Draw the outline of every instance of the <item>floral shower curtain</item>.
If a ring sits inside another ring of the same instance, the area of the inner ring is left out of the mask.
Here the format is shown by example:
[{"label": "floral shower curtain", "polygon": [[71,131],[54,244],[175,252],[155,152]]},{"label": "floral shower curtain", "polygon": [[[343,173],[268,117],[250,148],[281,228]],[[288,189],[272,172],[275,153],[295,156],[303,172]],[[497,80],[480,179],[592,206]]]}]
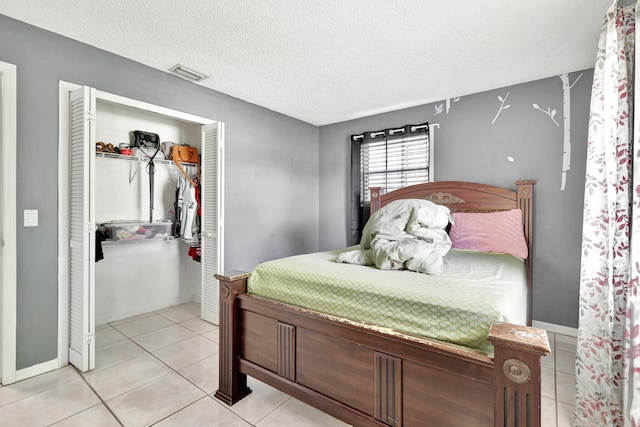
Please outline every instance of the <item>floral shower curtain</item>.
[{"label": "floral shower curtain", "polygon": [[636,142],[640,133],[637,121],[634,117],[635,17],[637,6],[618,7],[615,1],[607,12],[598,48],[593,81],[587,152],[579,310],[579,326],[576,368],[576,389],[575,424],[579,426],[640,426],[640,243],[640,143]]}]

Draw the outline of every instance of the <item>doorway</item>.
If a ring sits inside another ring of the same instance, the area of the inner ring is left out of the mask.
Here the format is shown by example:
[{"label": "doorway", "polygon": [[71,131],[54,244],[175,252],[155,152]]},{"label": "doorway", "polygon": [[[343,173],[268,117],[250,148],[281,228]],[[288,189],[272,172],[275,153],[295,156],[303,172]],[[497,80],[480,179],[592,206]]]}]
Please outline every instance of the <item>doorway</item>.
[{"label": "doorway", "polygon": [[0,211],[0,361],[0,377],[2,384],[9,384],[16,381],[16,272],[17,268],[16,243],[16,145],[17,101],[17,90],[16,65],[0,62],[0,203],[2,207]]},{"label": "doorway", "polygon": [[[139,125],[149,129],[155,129],[167,120],[179,127],[173,130],[184,136],[193,131],[202,144],[202,198],[205,202],[202,207],[201,272],[201,318],[218,324],[217,282],[212,274],[222,271],[222,209],[222,171],[224,123],[127,98],[61,81],[60,85],[59,186],[70,190],[59,194],[59,218],[69,218],[69,221],[59,221],[59,323],[58,360],[61,366],[70,362],[83,371],[92,369],[95,358],[95,240],[92,241],[96,224],[95,151],[97,133],[102,134],[102,140],[128,140],[128,129],[134,129]],[[109,161],[120,161],[125,159],[109,156]],[[121,132],[124,128],[126,134],[116,137],[114,132]],[[154,287],[141,295],[151,295]],[[146,282],[140,279],[135,285]],[[216,202],[207,204],[207,200]]]}]

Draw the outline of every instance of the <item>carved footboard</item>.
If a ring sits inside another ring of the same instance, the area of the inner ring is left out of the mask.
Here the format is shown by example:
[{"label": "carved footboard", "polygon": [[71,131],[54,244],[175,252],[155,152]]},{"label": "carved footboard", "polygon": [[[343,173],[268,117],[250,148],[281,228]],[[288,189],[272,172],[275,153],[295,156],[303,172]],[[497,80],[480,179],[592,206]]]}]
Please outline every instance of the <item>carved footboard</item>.
[{"label": "carved footboard", "polygon": [[230,406],[250,393],[246,379],[248,374],[294,397],[353,425],[405,426],[540,426],[541,357],[550,352],[545,330],[507,324],[493,324],[489,336],[495,350],[493,359],[483,353],[439,342],[386,332],[256,297],[246,295],[248,273],[215,276],[220,282],[220,371],[219,388],[214,396]]}]

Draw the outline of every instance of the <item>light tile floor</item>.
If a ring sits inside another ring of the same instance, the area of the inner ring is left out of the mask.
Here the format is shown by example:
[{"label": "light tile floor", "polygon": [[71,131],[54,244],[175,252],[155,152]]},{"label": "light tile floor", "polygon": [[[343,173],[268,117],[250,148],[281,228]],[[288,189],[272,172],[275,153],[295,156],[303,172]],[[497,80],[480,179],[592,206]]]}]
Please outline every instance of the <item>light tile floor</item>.
[{"label": "light tile floor", "polygon": [[577,338],[559,334],[548,333],[552,354],[544,358],[542,364],[543,369],[542,378],[542,427],[569,427],[574,425],[573,420],[575,400],[575,363],[577,342]]},{"label": "light tile floor", "polygon": [[[144,426],[247,426],[264,427],[287,426],[347,426],[341,422],[262,383],[249,378],[249,385],[255,392],[232,407],[219,403],[212,395],[218,387],[218,327],[199,319],[199,304],[186,304],[97,327],[96,334],[96,369],[83,374],[70,366],[0,388],[0,425],[27,427],[36,426],[77,427]],[[574,378],[573,364],[576,340],[566,336],[549,334],[553,354],[543,360],[543,427],[563,427],[572,425]]]}]

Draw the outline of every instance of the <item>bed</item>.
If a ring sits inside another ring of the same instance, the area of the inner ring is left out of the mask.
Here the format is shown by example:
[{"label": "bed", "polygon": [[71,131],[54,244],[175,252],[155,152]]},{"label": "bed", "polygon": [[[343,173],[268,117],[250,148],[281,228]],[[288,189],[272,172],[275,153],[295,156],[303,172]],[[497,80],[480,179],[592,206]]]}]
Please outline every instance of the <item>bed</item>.
[{"label": "bed", "polygon": [[[532,259],[531,255],[522,262],[526,289],[523,299],[522,324],[506,323],[498,319],[487,326],[488,347],[469,346],[430,337],[404,328],[391,328],[359,318],[355,320],[313,309],[285,303],[271,297],[248,292],[250,273],[232,272],[216,276],[220,283],[220,350],[219,387],[214,397],[231,406],[252,392],[247,386],[247,374],[352,425],[407,426],[540,426],[541,398],[541,358],[550,352],[546,331],[526,325],[531,325]],[[476,213],[503,212],[520,209],[528,254],[533,253],[533,181],[516,181],[516,191],[483,184],[464,182],[437,182],[411,186],[385,194],[376,188],[371,190],[371,213],[394,201],[402,199],[426,199],[449,208],[454,213]],[[372,267],[346,266],[367,269]]]}]

